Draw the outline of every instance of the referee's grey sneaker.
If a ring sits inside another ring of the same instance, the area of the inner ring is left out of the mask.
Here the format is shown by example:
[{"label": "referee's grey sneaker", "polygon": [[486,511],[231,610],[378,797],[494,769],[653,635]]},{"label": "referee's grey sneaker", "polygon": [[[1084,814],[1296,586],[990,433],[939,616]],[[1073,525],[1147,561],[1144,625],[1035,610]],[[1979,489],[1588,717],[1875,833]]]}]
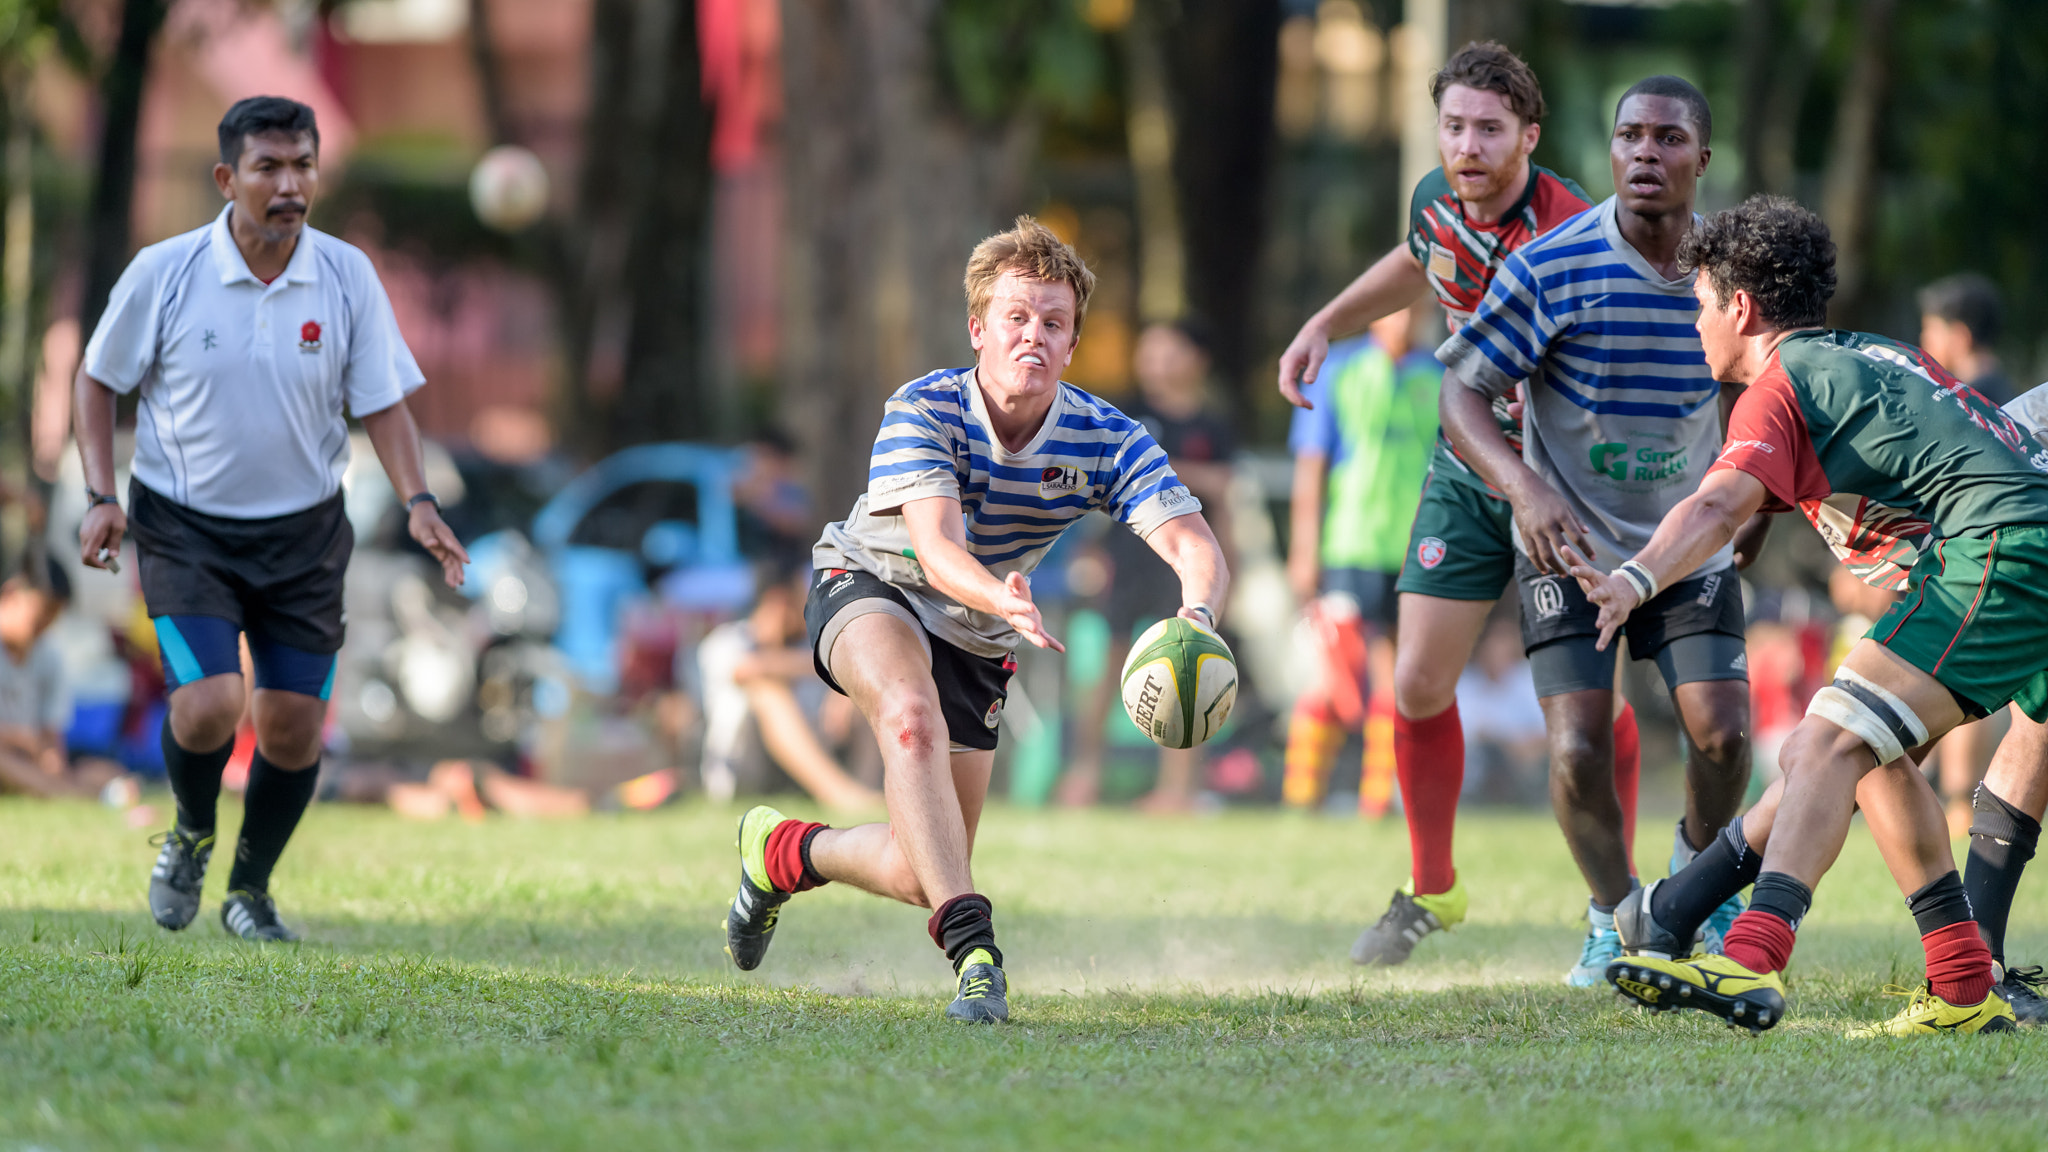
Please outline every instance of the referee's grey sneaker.
[{"label": "referee's grey sneaker", "polygon": [[175,828],[151,839],[152,844],[162,845],[151,875],[149,903],[153,917],[160,926],[173,931],[181,930],[191,923],[199,909],[205,873],[215,841],[215,835],[196,836],[180,828]]},{"label": "referee's grey sneaker", "polygon": [[238,890],[229,892],[222,905],[221,918],[224,930],[245,940],[261,942],[295,942],[300,938],[278,919],[274,902],[265,891]]}]

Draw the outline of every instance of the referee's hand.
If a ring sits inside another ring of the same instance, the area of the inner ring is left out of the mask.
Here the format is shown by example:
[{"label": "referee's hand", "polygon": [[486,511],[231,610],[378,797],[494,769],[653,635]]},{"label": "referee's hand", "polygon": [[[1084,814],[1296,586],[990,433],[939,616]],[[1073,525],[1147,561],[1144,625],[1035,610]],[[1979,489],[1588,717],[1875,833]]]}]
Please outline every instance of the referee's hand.
[{"label": "referee's hand", "polygon": [[79,536],[82,563],[88,567],[106,569],[118,561],[126,526],[126,514],[117,503],[101,503],[93,506],[88,512],[81,525]]},{"label": "referee's hand", "polygon": [[452,588],[461,587],[465,581],[464,567],[469,563],[469,557],[453,531],[446,525],[433,502],[429,500],[415,504],[409,512],[408,533],[441,564],[447,585]]}]

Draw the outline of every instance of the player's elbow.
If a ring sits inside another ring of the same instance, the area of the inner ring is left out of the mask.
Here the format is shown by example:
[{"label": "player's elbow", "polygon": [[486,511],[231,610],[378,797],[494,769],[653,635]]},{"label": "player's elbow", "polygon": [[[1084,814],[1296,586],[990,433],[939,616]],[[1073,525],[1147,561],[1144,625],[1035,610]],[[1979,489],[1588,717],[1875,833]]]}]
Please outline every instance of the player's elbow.
[{"label": "player's elbow", "polygon": [[1732,540],[1736,533],[1747,521],[1754,510],[1746,507],[1726,493],[1702,491],[1696,497],[1696,504],[1691,522],[1695,531],[1707,533],[1721,543]]}]

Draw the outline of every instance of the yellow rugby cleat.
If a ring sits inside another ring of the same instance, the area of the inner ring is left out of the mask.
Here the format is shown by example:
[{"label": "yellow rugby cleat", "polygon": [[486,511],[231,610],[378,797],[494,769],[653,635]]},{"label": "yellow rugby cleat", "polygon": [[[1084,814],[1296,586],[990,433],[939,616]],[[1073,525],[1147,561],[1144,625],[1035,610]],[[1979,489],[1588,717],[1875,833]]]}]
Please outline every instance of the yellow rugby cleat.
[{"label": "yellow rugby cleat", "polygon": [[1467,916],[1469,901],[1461,880],[1455,879],[1450,889],[1444,893],[1414,896],[1414,882],[1411,877],[1394,895],[1387,911],[1376,924],[1364,930],[1354,943],[1350,956],[1355,964],[1389,966],[1404,963],[1424,936],[1448,929],[1462,922]]},{"label": "yellow rugby cleat", "polygon": [[1979,1004],[1960,1006],[1951,1003],[1931,992],[1931,984],[1923,983],[1920,988],[1910,989],[1888,986],[1885,995],[1910,996],[1908,1004],[1890,1020],[1850,1030],[1848,1036],[1858,1039],[1948,1033],[1983,1033],[2013,1031],[2018,1027],[2013,1009],[1996,991],[1989,992]]},{"label": "yellow rugby cleat", "polygon": [[1756,1034],[1775,1025],[1785,1014],[1784,987],[1778,973],[1757,973],[1724,956],[1704,954],[1676,960],[1644,956],[1624,957],[1606,966],[1605,977],[1622,995],[1658,1012],[1690,1007],[1711,1013]]}]

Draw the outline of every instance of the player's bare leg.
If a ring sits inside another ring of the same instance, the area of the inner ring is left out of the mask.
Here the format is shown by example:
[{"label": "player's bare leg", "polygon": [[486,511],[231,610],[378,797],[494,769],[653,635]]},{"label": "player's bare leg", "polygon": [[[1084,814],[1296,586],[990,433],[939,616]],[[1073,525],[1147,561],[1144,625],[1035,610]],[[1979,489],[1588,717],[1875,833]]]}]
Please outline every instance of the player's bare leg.
[{"label": "player's bare leg", "polygon": [[1622,835],[1621,807],[1613,780],[1613,690],[1591,689],[1548,696],[1541,699],[1549,741],[1551,765],[1550,788],[1553,807],[1568,848],[1588,885],[1595,903],[1612,909],[1632,889],[1632,869]]},{"label": "player's bare leg", "polygon": [[1671,693],[1688,737],[1684,834],[1695,851],[1709,843],[1713,835],[1734,820],[1739,811],[1749,778],[1751,751],[1747,733],[1749,714],[1749,688],[1747,680],[1694,681],[1680,685]]}]

